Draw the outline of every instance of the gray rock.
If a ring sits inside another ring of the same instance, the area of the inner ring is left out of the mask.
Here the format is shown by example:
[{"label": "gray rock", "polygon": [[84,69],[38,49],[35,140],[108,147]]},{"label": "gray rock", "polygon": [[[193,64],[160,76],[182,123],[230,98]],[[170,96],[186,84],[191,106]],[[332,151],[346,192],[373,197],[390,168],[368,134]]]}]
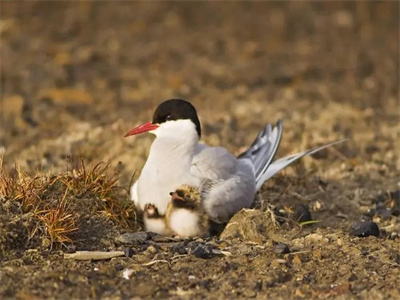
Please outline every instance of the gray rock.
[{"label": "gray rock", "polygon": [[214,255],[213,251],[213,247],[210,245],[199,244],[192,252],[193,255],[199,258],[208,259],[213,257]]},{"label": "gray rock", "polygon": [[350,234],[355,236],[362,237],[375,236],[379,236],[380,232],[378,225],[374,222],[356,222],[351,226],[350,230]]},{"label": "gray rock", "polygon": [[290,250],[288,246],[286,244],[282,243],[277,243],[275,246],[274,251],[275,249],[275,253],[280,254],[286,254],[290,252]]},{"label": "gray rock", "polygon": [[125,233],[115,238],[116,243],[123,244],[135,245],[144,243],[148,240],[149,236],[147,232],[142,232],[129,233]]}]

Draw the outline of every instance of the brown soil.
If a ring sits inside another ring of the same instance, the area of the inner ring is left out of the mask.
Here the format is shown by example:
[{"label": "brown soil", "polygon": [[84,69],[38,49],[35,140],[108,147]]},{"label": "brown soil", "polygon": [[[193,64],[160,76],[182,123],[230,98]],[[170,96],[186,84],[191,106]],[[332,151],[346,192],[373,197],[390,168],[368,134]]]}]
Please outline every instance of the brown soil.
[{"label": "brown soil", "polygon": [[[80,192],[66,192],[63,185],[48,185],[38,194],[47,209],[57,207],[65,193],[78,229],[72,232],[66,240],[48,240],[48,230],[34,217],[43,212],[24,209],[24,197],[11,197],[9,191],[0,196],[0,296],[4,298],[180,298],[317,298],[398,299],[400,295],[400,211],[399,105],[398,101],[399,71],[399,4],[395,2],[307,2],[195,3],[149,2],[1,3],[1,114],[0,149],[4,157],[2,176],[15,179],[21,172],[13,169],[15,163],[31,177],[52,174],[66,178],[81,168],[80,157],[90,166],[103,161],[111,164],[107,172],[119,174],[118,186],[127,188],[134,172],[142,169],[152,137],[144,136],[124,139],[123,135],[133,126],[148,120],[159,101],[173,97],[188,98],[197,107],[203,128],[203,140],[212,145],[221,145],[239,155],[266,123],[284,119],[284,133],[278,157],[342,138],[348,138],[347,142],[302,160],[268,181],[257,196],[253,210],[239,212],[230,222],[220,238],[177,240],[141,233],[128,239],[124,234],[140,231],[140,224],[128,226],[135,216],[126,215],[127,223],[115,217],[115,210],[101,204],[123,205],[129,197],[123,189],[100,197],[97,183],[88,188],[80,186]],[[64,258],[64,253],[79,250],[111,251],[133,249],[133,255],[100,261],[78,261]],[[357,237],[350,234],[350,226],[356,222],[373,220],[380,228],[379,236]],[[306,205],[315,222],[298,224],[300,204]]]}]

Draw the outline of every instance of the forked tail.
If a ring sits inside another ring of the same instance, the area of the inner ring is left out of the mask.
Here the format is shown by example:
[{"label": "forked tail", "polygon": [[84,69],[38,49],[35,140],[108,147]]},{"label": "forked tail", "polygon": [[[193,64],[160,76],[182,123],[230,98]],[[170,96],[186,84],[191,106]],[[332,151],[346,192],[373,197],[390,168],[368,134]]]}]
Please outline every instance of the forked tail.
[{"label": "forked tail", "polygon": [[304,156],[311,155],[330,146],[346,141],[346,139],[333,142],[298,153],[281,158],[273,162],[272,161],[276,154],[282,137],[282,122],[280,119],[273,128],[270,124],[267,124],[263,131],[260,132],[248,150],[239,155],[237,159],[250,159],[254,165],[256,184],[256,190],[260,189],[264,182],[286,167]]},{"label": "forked tail", "polygon": [[264,182],[265,173],[267,172],[270,165],[278,149],[281,140],[282,134],[282,122],[280,119],[272,129],[271,124],[267,124],[263,131],[260,132],[248,150],[247,150],[238,156],[238,159],[250,159],[253,164],[255,172],[256,186],[257,191]]}]

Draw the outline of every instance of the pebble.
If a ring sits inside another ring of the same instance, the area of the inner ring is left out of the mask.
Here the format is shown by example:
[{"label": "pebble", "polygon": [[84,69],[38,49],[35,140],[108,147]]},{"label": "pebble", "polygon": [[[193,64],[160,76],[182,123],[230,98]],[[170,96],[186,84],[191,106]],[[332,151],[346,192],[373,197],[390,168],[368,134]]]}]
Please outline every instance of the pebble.
[{"label": "pebble", "polygon": [[185,243],[185,246],[191,250],[192,252],[199,244],[194,241],[190,241],[190,242]]},{"label": "pebble", "polygon": [[384,220],[388,220],[392,217],[392,213],[391,210],[385,207],[377,207],[376,216],[377,216]]},{"label": "pebble", "polygon": [[133,249],[130,247],[128,247],[124,249],[124,253],[126,257],[131,257],[135,254]]},{"label": "pebble", "polygon": [[204,279],[206,280],[202,280],[198,282],[198,286],[207,290],[209,290],[211,288],[213,281],[210,279]]},{"label": "pebble", "polygon": [[148,246],[147,250],[145,251],[147,251],[151,254],[156,254],[157,253],[157,249],[152,245]]},{"label": "pebble", "polygon": [[276,254],[286,254],[290,252],[290,250],[288,246],[286,244],[282,243],[278,243],[276,244],[274,249]]},{"label": "pebble", "polygon": [[385,194],[381,192],[382,193],[380,193],[376,195],[375,196],[372,200],[373,205],[374,204],[376,204],[380,203],[385,202],[386,198]]},{"label": "pebble", "polygon": [[120,264],[119,264],[115,265],[116,272],[117,271],[121,271],[125,268]]},{"label": "pebble", "polygon": [[174,253],[181,254],[179,255],[187,254],[187,252],[186,248],[184,244],[177,244],[175,245],[174,245],[170,247],[170,251]]},{"label": "pebble", "polygon": [[300,223],[312,220],[312,217],[310,212],[307,206],[303,204],[298,204],[293,207],[293,214],[292,219],[293,219]]},{"label": "pebble", "polygon": [[261,291],[262,289],[263,281],[262,280],[258,280],[256,283],[255,288],[256,290]]},{"label": "pebble", "polygon": [[350,230],[350,234],[355,236],[362,237],[375,236],[379,236],[380,233],[378,225],[374,222],[356,222],[351,226]]},{"label": "pebble", "polygon": [[398,265],[400,265],[400,253],[394,253],[389,257]]},{"label": "pebble", "polygon": [[142,232],[129,233],[125,233],[116,237],[115,241],[118,243],[123,244],[142,244],[146,242],[148,240],[149,236],[147,232],[142,231]]},{"label": "pebble", "polygon": [[376,213],[376,210],[374,208],[370,208],[369,210],[364,213],[364,216],[369,217],[367,218],[372,219],[372,217],[374,217]]},{"label": "pebble", "polygon": [[192,252],[193,255],[199,258],[206,259],[212,258],[214,256],[213,251],[213,247],[210,245],[199,244]]},{"label": "pebble", "polygon": [[127,280],[129,280],[132,275],[134,272],[134,270],[132,269],[125,269],[123,272],[122,277],[126,279]]},{"label": "pebble", "polygon": [[397,190],[390,193],[391,198],[394,200],[393,207],[391,209],[391,213],[396,216],[400,216],[400,190]]},{"label": "pebble", "polygon": [[149,238],[150,239],[155,242],[158,243],[164,243],[171,242],[171,237],[160,235],[152,232],[148,232],[150,233],[147,233]]}]

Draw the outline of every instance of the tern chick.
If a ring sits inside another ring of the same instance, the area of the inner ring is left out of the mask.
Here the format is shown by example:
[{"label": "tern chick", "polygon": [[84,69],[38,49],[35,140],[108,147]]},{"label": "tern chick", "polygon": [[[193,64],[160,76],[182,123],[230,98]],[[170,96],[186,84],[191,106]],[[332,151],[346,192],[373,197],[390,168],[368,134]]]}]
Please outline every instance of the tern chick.
[{"label": "tern chick", "polygon": [[164,235],[169,235],[172,233],[166,223],[166,221],[165,216],[161,215],[159,212],[157,207],[153,204],[146,204],[143,213],[143,218],[145,226],[147,231],[155,232],[156,233],[160,233]]},{"label": "tern chick", "polygon": [[167,225],[171,231],[181,237],[200,236],[208,233],[209,225],[209,218],[207,214],[203,209],[202,196],[198,188],[190,185],[183,185],[174,192],[170,192],[171,200],[168,206],[165,218]]}]

